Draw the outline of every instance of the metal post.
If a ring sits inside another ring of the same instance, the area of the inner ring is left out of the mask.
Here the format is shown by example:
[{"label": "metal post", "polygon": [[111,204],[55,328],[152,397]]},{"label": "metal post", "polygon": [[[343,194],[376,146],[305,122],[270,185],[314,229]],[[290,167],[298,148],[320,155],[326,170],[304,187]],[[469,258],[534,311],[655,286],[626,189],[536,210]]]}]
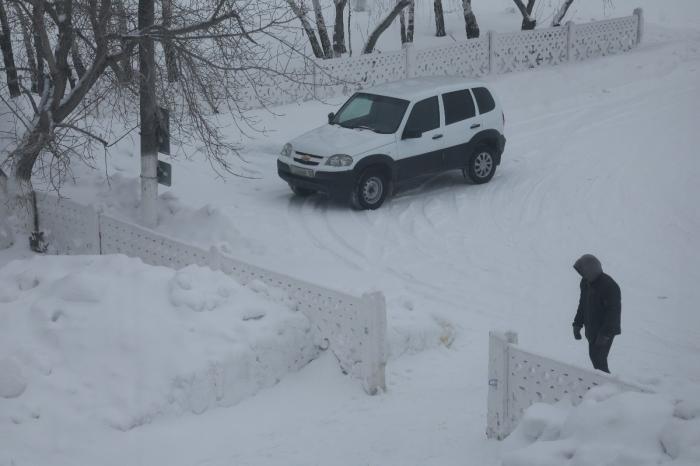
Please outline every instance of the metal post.
[{"label": "metal post", "polygon": [[488,70],[489,74],[496,74],[495,65],[495,32],[489,29],[488,34]]}]

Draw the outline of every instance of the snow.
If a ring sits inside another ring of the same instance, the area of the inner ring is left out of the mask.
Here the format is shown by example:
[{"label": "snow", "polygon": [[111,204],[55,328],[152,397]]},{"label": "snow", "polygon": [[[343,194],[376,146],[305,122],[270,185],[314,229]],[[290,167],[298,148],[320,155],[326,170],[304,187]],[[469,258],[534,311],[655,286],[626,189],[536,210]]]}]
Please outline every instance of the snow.
[{"label": "snow", "polygon": [[213,407],[230,406],[266,387],[272,385],[289,372],[298,370],[317,355],[308,319],[276,299],[261,285],[253,289],[245,288],[224,274],[195,266],[176,271],[167,268],[147,266],[139,260],[120,256],[53,257],[49,256],[11,262],[0,270],[0,354],[10,357],[0,360],[0,397],[17,399],[17,403],[5,405],[0,415],[0,430],[30,422],[25,413],[37,412],[48,425],[59,426],[66,408],[82,421],[126,431],[164,417],[190,413],[200,414]]},{"label": "snow", "polygon": [[[485,186],[466,186],[458,173],[440,175],[396,196],[375,212],[358,212],[320,198],[295,199],[276,174],[275,161],[282,144],[325,121],[344,99],[293,105],[252,113],[266,131],[248,142],[235,170],[253,178],[216,178],[193,144],[173,148],[173,187],[160,189],[158,230],[204,247],[215,245],[243,260],[353,294],[380,289],[387,296],[390,355],[386,393],[368,398],[356,381],[342,374],[328,351],[298,371],[288,369],[292,353],[315,355],[304,318],[286,307],[282,297],[258,283],[245,290],[222,275],[193,267],[178,273],[121,257],[30,258],[22,234],[0,257],[0,352],[2,393],[23,391],[15,398],[0,398],[0,465],[54,464],[289,465],[355,465],[562,464],[698,464],[700,289],[699,183],[700,111],[700,1],[619,0],[614,2],[574,2],[571,14],[575,22],[629,14],[642,5],[647,23],[643,45],[628,54],[485,79],[499,96],[505,110],[507,148],[495,178]],[[533,405],[517,432],[506,443],[485,440],[488,330],[514,328],[525,349],[590,368],[585,343],[574,341],[570,329],[578,295],[578,278],[570,265],[584,252],[596,253],[623,292],[622,335],[615,340],[609,362],[614,375],[651,386],[659,393],[643,395],[597,390],[580,407]],[[107,166],[91,172],[74,164],[75,185],[66,185],[63,194],[122,217],[138,218],[138,141],[127,138],[116,146]],[[513,31],[521,21],[510,0],[473,3],[482,30]],[[251,373],[234,377],[247,382],[217,393],[219,375],[205,377],[211,367],[250,367]],[[418,18],[417,47],[453,39],[429,37],[433,19],[426,13]],[[448,33],[459,39],[464,30],[459,16],[452,13],[447,22]],[[398,49],[398,33],[392,25],[380,50]],[[252,371],[254,354],[270,357],[264,371]],[[540,22],[550,13],[534,11]]]},{"label": "snow", "polygon": [[553,405],[536,404],[529,408],[518,427],[504,442],[503,466],[559,466],[563,465],[596,466],[603,464],[645,466],[668,464],[679,465],[696,465],[700,463],[700,417],[682,417],[676,407],[685,401],[670,399],[664,395],[627,392],[619,393],[610,387],[596,387],[585,396],[583,402],[575,408],[566,402]]}]

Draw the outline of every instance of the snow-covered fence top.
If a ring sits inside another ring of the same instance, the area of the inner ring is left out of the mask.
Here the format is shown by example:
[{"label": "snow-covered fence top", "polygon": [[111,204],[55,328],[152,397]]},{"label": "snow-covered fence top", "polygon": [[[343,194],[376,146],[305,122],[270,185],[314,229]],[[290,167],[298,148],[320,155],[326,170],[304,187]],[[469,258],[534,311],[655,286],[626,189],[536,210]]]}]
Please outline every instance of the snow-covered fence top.
[{"label": "snow-covered fence top", "polygon": [[259,105],[258,97],[268,105],[283,104],[315,98],[322,99],[337,95],[347,95],[364,88],[412,77],[449,75],[476,78],[489,74],[499,74],[603,56],[629,51],[641,41],[643,22],[643,11],[637,8],[631,16],[580,24],[568,23],[563,26],[508,33],[488,32],[480,37],[457,42],[448,45],[419,49],[407,43],[402,50],[326,60],[307,60],[304,64],[305,74],[311,74],[310,84],[302,86],[293,80],[289,83],[265,82],[253,91],[245,91],[241,94],[249,107]]},{"label": "snow-covered fence top", "polygon": [[358,297],[305,282],[283,274],[261,268],[230,257],[213,248],[207,250],[185,243],[123,220],[99,213],[93,207],[43,194],[37,197],[40,230],[46,233],[51,252],[66,254],[123,254],[142,259],[145,263],[178,269],[194,264],[223,271],[245,284],[256,281],[283,290],[293,304],[309,318],[316,333],[315,337],[323,347],[327,347],[334,353],[343,371],[361,380],[366,391],[371,394],[385,388],[385,361],[386,317],[385,299],[382,293],[369,293]]},{"label": "snow-covered fence top", "polygon": [[649,392],[644,388],[601,372],[581,368],[533,353],[517,347],[517,334],[510,332],[506,333],[490,332],[489,339],[489,382],[487,424],[487,434],[489,438],[503,439],[514,430],[527,408],[536,402],[555,403],[561,400],[568,399],[575,405],[581,402],[585,393],[596,385],[613,384],[624,390],[632,391]]}]

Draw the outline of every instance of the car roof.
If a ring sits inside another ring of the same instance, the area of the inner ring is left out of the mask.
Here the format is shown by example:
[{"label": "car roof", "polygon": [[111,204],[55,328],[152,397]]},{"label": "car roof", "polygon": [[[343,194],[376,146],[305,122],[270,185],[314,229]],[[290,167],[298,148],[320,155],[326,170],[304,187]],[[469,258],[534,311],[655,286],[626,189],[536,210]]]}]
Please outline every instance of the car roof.
[{"label": "car roof", "polygon": [[442,93],[462,89],[477,87],[487,87],[485,83],[461,77],[453,77],[441,76],[439,77],[429,77],[413,78],[381,84],[373,87],[364,89],[359,92],[365,93],[375,94],[392,97],[413,101],[433,96]]}]

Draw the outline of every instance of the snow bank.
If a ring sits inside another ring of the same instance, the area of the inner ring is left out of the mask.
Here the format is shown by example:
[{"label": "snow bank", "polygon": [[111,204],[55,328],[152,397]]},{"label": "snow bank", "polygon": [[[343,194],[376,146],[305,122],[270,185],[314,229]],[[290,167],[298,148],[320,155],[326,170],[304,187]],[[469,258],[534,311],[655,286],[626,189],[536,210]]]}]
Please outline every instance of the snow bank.
[{"label": "snow bank", "polygon": [[565,465],[588,466],[638,466],[666,464],[681,465],[696,465],[700,463],[700,400],[673,400],[663,395],[628,392],[620,393],[615,387],[605,386],[592,389],[579,406],[573,408],[567,401],[554,405],[536,404],[528,409],[518,427],[504,442],[503,466],[560,466]]},{"label": "snow bank", "polygon": [[112,256],[40,257],[12,262],[0,270],[0,373],[0,424],[9,421],[15,424],[53,414],[59,409],[122,430],[148,423],[159,417],[188,413],[201,413],[213,407],[231,405],[267,386],[273,385],[289,372],[298,370],[317,355],[308,320],[301,314],[273,299],[265,289],[249,290],[221,273],[193,266],[176,272],[168,268],[147,266],[138,260],[116,255]]}]

